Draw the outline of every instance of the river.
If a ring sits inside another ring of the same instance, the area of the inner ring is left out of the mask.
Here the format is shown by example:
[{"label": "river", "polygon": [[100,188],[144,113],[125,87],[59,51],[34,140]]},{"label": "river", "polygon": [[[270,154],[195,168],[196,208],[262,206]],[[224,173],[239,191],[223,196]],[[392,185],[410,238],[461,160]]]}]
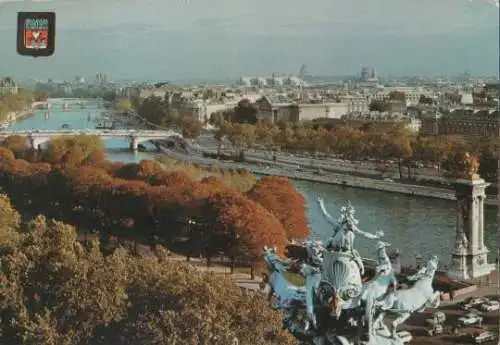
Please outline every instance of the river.
[{"label": "river", "polygon": [[[324,198],[330,213],[336,217],[341,206],[346,200],[350,200],[356,210],[360,229],[372,232],[383,230],[386,235],[386,241],[392,243],[392,248],[401,250],[403,263],[413,263],[417,255],[429,256],[434,254],[439,256],[443,265],[448,264],[451,257],[450,253],[454,243],[455,225],[455,213],[454,202],[450,201],[406,196],[395,194],[301,181],[297,181],[296,185],[308,202],[308,214],[313,233],[319,238],[328,236],[331,228],[322,216],[315,200],[319,196]],[[64,124],[68,124],[74,129],[85,129],[94,127],[93,121],[88,121],[89,113],[93,119],[104,109],[86,107],[85,109],[76,109],[72,107],[67,111],[63,111],[62,107],[54,105],[51,111],[51,118],[46,120],[43,111],[36,112],[34,116],[22,119],[10,127],[14,130],[58,129]],[[143,159],[152,159],[157,155],[153,153],[133,153],[128,150],[128,142],[119,139],[105,141],[109,159],[114,161],[137,162]],[[490,249],[490,259],[495,256],[499,237],[496,231],[496,208],[486,208],[485,213],[485,234],[486,244]],[[372,257],[375,253],[375,241],[370,241],[357,236],[356,245],[362,256]]]}]

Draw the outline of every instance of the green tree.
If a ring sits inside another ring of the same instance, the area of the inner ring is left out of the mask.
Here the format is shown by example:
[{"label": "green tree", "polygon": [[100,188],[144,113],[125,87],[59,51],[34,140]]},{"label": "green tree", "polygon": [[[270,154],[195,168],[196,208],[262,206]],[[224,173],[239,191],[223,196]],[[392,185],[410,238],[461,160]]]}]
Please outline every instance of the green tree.
[{"label": "green tree", "polygon": [[373,100],[369,105],[369,109],[370,111],[387,112],[390,110],[390,105],[386,102],[385,101]]},{"label": "green tree", "polygon": [[406,97],[404,92],[396,91],[391,91],[389,94],[389,99],[392,100],[397,101],[406,102]]},{"label": "green tree", "polygon": [[232,120],[233,122],[247,124],[256,124],[258,120],[257,113],[258,115],[258,110],[255,105],[251,103],[248,99],[242,99],[238,104],[234,110]]}]

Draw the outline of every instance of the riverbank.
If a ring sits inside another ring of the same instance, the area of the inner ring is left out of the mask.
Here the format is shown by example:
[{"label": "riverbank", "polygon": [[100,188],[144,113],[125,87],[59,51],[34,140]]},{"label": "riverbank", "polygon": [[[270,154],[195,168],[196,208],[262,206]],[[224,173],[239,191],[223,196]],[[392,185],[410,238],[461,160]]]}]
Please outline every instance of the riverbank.
[{"label": "riverbank", "polygon": [[[454,201],[456,200],[453,188],[444,188],[398,182],[393,180],[387,180],[365,177],[351,175],[347,173],[343,174],[337,173],[325,172],[320,175],[318,172],[311,170],[297,170],[290,168],[276,166],[260,167],[254,163],[239,163],[228,161],[222,161],[186,155],[162,147],[161,152],[175,159],[186,161],[200,165],[207,166],[216,166],[227,169],[235,168],[242,169],[246,169],[253,172],[254,174],[267,176],[276,175],[284,176],[294,180],[306,181],[316,183],[328,184],[361,189],[366,189],[406,195]],[[486,201],[486,205],[491,206],[496,206],[498,201],[493,197],[489,197]]]}]

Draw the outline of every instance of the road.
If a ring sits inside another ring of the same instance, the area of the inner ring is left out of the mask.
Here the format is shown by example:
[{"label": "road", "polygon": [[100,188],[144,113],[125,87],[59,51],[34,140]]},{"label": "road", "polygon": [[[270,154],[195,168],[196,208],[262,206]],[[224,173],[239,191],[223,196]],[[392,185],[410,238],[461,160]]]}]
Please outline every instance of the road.
[{"label": "road", "polygon": [[[355,162],[337,159],[321,159],[284,153],[279,153],[250,150],[245,151],[245,159],[250,162],[265,165],[275,165],[285,168],[297,170],[298,166],[302,170],[308,170],[312,172],[317,172],[322,169],[324,172],[343,173],[353,173],[377,177],[381,177],[382,173],[378,163],[367,161]],[[438,176],[437,169],[431,168],[411,168],[412,177],[418,180],[432,180],[446,183],[446,179]],[[204,133],[198,138],[197,143],[199,147],[208,152],[217,152],[218,143],[211,133]],[[399,177],[398,165],[394,164],[386,168],[385,176],[390,176]],[[230,143],[225,142],[221,151],[228,154],[235,152]],[[407,173],[406,166],[403,170],[403,174]],[[276,154],[276,163],[272,158]]]}]

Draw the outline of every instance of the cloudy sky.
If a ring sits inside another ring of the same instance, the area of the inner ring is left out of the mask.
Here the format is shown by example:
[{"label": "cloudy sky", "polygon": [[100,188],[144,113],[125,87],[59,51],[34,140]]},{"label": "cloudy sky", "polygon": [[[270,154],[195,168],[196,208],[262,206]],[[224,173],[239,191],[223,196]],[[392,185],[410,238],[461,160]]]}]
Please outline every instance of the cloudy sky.
[{"label": "cloudy sky", "polygon": [[[20,2],[0,0],[0,75],[13,75],[19,77],[72,77],[78,75],[88,76],[100,71],[105,72],[115,78],[155,79],[160,80],[233,78],[242,75],[262,75],[274,73],[297,73],[303,62],[312,74],[337,75],[356,74],[362,65],[375,65],[381,74],[406,75],[437,75],[456,74],[467,70],[473,74],[498,74],[499,54],[499,13],[492,0],[211,0],[59,0],[49,2]],[[56,51],[52,57],[35,59],[17,56],[15,52],[16,12],[22,10],[54,10],[57,16],[57,30]]]}]

